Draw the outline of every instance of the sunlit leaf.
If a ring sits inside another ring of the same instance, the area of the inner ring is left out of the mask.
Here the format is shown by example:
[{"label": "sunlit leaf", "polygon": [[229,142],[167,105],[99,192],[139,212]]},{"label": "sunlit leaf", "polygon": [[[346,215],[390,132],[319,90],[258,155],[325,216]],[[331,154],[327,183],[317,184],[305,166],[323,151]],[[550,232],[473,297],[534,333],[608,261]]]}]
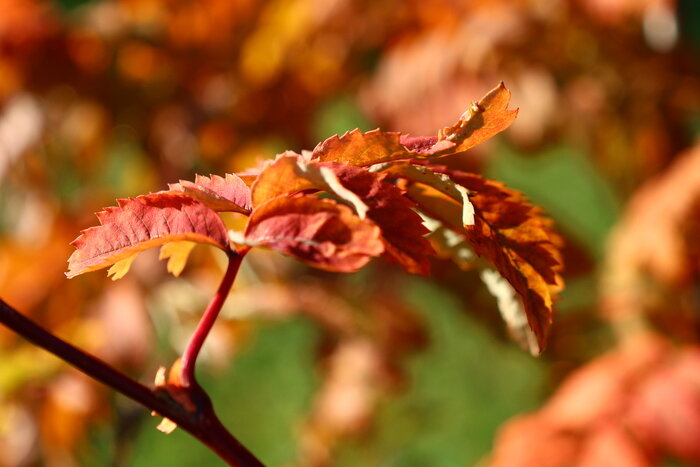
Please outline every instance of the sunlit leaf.
[{"label": "sunlit leaf", "polygon": [[555,294],[562,286],[562,280],[558,273],[561,268],[561,256],[558,249],[562,240],[552,231],[552,221],[544,216],[540,209],[529,204],[519,192],[505,188],[502,184],[484,179],[476,175],[463,172],[452,172],[449,176],[472,192],[471,199],[475,209],[475,224],[467,229],[467,235],[477,254],[486,256],[499,272],[510,284],[521,297],[530,327],[537,337],[540,352],[544,347],[552,319],[552,307]]},{"label": "sunlit leaf", "polygon": [[[164,192],[117,200],[118,207],[109,207],[96,214],[102,225],[84,230],[72,243],[77,249],[69,258],[68,277],[73,277],[80,274],[105,268],[126,259],[143,250],[173,241],[188,241],[213,245],[226,250],[228,242],[223,222],[215,212],[200,202],[184,194],[172,192]],[[117,268],[116,273],[122,268]]]},{"label": "sunlit leaf", "polygon": [[474,104],[463,114],[454,126],[443,128],[438,135],[438,142],[445,140],[455,143],[454,152],[465,151],[508,128],[517,116],[518,110],[507,110],[511,94],[502,82],[486,94],[481,100]]},{"label": "sunlit leaf", "polygon": [[314,162],[305,161],[302,156],[287,152],[263,169],[252,187],[252,199],[255,207],[282,194],[291,193],[306,190],[321,190],[336,196],[340,200],[346,202],[352,206],[359,217],[364,218],[367,212],[368,208],[356,194],[344,187],[330,167]]},{"label": "sunlit leaf", "polygon": [[164,244],[160,249],[159,260],[168,259],[167,266],[167,271],[177,278],[180,275],[186,264],[190,253],[196,244],[196,243],[189,241],[179,241]]},{"label": "sunlit leaf", "polygon": [[348,163],[354,165],[364,166],[392,160],[410,158],[411,154],[400,142],[400,134],[393,132],[383,132],[377,129],[364,133],[356,129],[339,136],[335,135],[320,143],[313,151],[312,159],[324,162],[333,162]]},{"label": "sunlit leaf", "polygon": [[[455,232],[461,232],[471,244],[475,253],[488,259],[504,279],[508,281],[520,298],[531,329],[537,337],[538,352],[543,349],[552,319],[552,309],[555,293],[561,288],[562,280],[558,273],[561,268],[559,248],[561,240],[553,231],[551,220],[543,216],[540,209],[529,204],[521,193],[505,188],[502,184],[484,179],[477,175],[456,171],[446,172],[452,180],[469,190],[471,203],[474,207],[474,224],[461,231],[462,207],[454,199],[431,186],[415,183],[409,186],[407,195],[417,202],[422,212],[430,217],[438,220]],[[531,348],[529,341],[517,337],[519,341]]]},{"label": "sunlit leaf", "polygon": [[108,271],[108,277],[111,277],[112,280],[117,280],[123,277],[129,270],[137,254],[133,254],[113,264]]},{"label": "sunlit leaf", "polygon": [[480,100],[472,104],[453,126],[447,127],[440,130],[437,137],[402,137],[401,142],[408,149],[415,152],[417,157],[430,158],[463,152],[494,136],[509,127],[517,116],[518,110],[511,110],[507,109],[511,94],[504,84],[500,84],[489,92]]},{"label": "sunlit leaf", "polygon": [[428,241],[422,237],[428,232],[422,225],[419,215],[413,210],[414,204],[404,197],[402,191],[391,184],[383,181],[385,174],[368,172],[365,168],[344,164],[305,161],[303,156],[293,154],[288,152],[266,167],[252,187],[254,206],[280,195],[306,191],[323,190],[339,201],[352,206],[360,218],[370,217],[379,227],[385,246],[384,256],[389,260],[400,264],[410,273],[428,274],[427,256],[434,253]]}]

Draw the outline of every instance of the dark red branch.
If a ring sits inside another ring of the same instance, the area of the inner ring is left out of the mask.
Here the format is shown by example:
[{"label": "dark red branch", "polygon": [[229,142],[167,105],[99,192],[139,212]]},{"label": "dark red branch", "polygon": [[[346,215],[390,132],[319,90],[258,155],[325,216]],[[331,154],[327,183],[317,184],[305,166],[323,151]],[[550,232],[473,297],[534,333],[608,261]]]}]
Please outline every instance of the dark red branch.
[{"label": "dark red branch", "polygon": [[244,467],[258,467],[264,465],[232,435],[226,430],[214,412],[210,397],[198,386],[191,388],[191,399],[197,402],[197,410],[193,412],[188,411],[174,400],[163,390],[152,390],[127,376],[101,360],[73,346],[45,330],[0,299],[0,322],[34,344],[60,358],[89,376],[121,393],[151,410],[171,420],[202,442],[230,465]]}]

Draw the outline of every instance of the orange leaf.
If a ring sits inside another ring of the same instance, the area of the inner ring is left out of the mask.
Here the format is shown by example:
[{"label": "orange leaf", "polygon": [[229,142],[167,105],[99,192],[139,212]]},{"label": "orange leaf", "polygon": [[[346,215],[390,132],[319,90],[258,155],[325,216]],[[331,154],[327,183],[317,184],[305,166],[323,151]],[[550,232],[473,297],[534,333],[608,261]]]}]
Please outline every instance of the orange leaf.
[{"label": "orange leaf", "polygon": [[278,196],[308,190],[321,190],[333,195],[339,200],[351,205],[360,217],[364,218],[368,208],[358,196],[344,186],[335,174],[331,166],[313,161],[305,161],[303,156],[289,151],[278,156],[276,160],[264,168],[252,186],[252,197],[254,206],[258,206],[263,203]]},{"label": "orange leaf", "polygon": [[400,143],[400,134],[395,132],[383,132],[377,129],[364,133],[356,129],[339,136],[335,135],[318,144],[313,151],[312,159],[322,162],[335,162],[346,163],[359,166],[365,166],[393,160],[411,158],[412,154]]},{"label": "orange leaf", "polygon": [[544,348],[552,318],[552,306],[555,295],[562,285],[562,280],[558,273],[561,268],[561,257],[558,249],[562,240],[552,231],[552,221],[544,216],[540,209],[529,204],[521,193],[506,188],[502,184],[484,179],[477,175],[461,172],[453,172],[449,175],[458,183],[470,190],[472,203],[475,209],[475,224],[467,228],[467,235],[477,254],[486,256],[490,261],[521,297],[529,325],[536,337],[540,353]]},{"label": "orange leaf", "polygon": [[508,110],[507,107],[510,100],[511,93],[502,83],[487,93],[480,101],[473,103],[454,125],[440,130],[437,137],[417,136],[419,137],[401,136],[401,142],[407,150],[412,151],[417,158],[433,158],[463,152],[475,146],[497,134],[509,127],[517,116],[518,110]]},{"label": "orange leaf", "polygon": [[251,198],[250,189],[242,179],[234,174],[226,174],[225,178],[217,175],[212,175],[209,177],[198,175],[195,176],[195,182],[181,180],[176,184],[170,184],[169,189],[176,191],[181,191],[200,201],[215,211],[229,211],[249,214],[251,207]]},{"label": "orange leaf", "polygon": [[162,192],[130,198],[117,200],[119,207],[109,207],[96,214],[102,225],[84,230],[72,243],[77,249],[69,259],[69,266],[66,275],[70,278],[80,274],[108,267],[146,249],[173,241],[189,241],[214,245],[224,250],[228,248],[226,230],[221,220],[215,212],[200,202],[182,193],[170,192]]},{"label": "orange leaf", "polygon": [[540,209],[529,204],[521,193],[506,188],[502,184],[484,179],[477,175],[456,171],[446,173],[456,183],[469,190],[471,203],[474,208],[474,225],[462,229],[462,206],[454,199],[432,186],[423,184],[411,184],[408,189],[408,196],[418,203],[419,209],[432,218],[439,220],[446,227],[465,236],[472,245],[475,253],[488,259],[520,297],[529,327],[536,337],[536,343],[531,339],[520,318],[520,311],[516,310],[507,296],[507,289],[494,277],[487,284],[499,301],[499,307],[514,338],[534,354],[543,351],[552,317],[552,306],[555,294],[561,287],[562,280],[558,273],[561,268],[559,251],[560,239],[552,230],[552,222],[542,214]]},{"label": "orange leaf", "polygon": [[449,153],[465,151],[508,128],[517,116],[518,110],[507,110],[511,94],[502,82],[486,94],[481,100],[474,104],[463,114],[455,125],[442,129],[438,134],[438,144],[443,141],[447,141],[457,144]]},{"label": "orange leaf", "polygon": [[351,209],[330,199],[321,199],[313,197],[291,197],[281,196],[265,203],[255,209],[251,215],[243,239],[235,239],[236,242],[272,248],[294,257],[314,267],[337,272],[353,272],[361,268],[374,256],[380,255],[384,250],[380,230],[371,220],[361,219],[353,213]]}]

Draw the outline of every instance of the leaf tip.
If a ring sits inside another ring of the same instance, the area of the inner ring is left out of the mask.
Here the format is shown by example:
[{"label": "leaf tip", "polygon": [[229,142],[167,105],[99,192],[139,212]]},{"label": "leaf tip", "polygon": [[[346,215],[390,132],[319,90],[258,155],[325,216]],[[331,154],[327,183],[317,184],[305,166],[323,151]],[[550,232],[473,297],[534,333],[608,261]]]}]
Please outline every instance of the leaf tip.
[{"label": "leaf tip", "polygon": [[114,263],[108,270],[107,275],[109,277],[114,281],[123,278],[129,270],[137,254],[134,254]]}]

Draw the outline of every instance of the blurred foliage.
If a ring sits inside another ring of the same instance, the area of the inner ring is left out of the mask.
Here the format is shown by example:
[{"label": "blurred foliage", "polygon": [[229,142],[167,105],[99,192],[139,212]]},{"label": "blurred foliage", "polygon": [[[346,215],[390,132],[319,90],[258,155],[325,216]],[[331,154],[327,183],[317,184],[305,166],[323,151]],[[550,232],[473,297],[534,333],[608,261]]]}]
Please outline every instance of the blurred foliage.
[{"label": "blurred foliage", "polygon": [[[700,117],[700,8],[695,0],[504,0],[412,0],[406,1],[234,0],[0,0],[0,297],[49,328],[149,384],[158,366],[170,363],[181,350],[222,273],[221,257],[198,249],[181,278],[169,278],[155,256],[144,254],[132,266],[133,275],[113,284],[98,274],[67,281],[63,274],[72,239],[95,220],[92,213],[120,198],[165,188],[167,182],[248,168],[284,149],[310,149],[324,137],[358,127],[408,131],[418,136],[454,121],[465,106],[503,79],[511,90],[520,118],[498,141],[444,162],[481,173],[522,190],[551,214],[565,237],[566,290],[563,294],[548,351],[536,362],[509,343],[493,300],[473,273],[436,260],[431,283],[401,278],[398,269],[381,263],[350,278],[309,270],[291,260],[260,252],[247,258],[222,317],[205,348],[204,383],[228,427],[271,465],[468,465],[479,461],[499,465],[562,465],[626,454],[647,466],[673,459],[698,463],[697,452],[675,431],[648,427],[697,427],[698,388],[685,370],[694,366],[700,327],[697,296],[700,187],[696,139]],[[150,415],[0,328],[0,466],[145,465],[217,464],[215,458],[181,431],[162,436]],[[599,399],[606,410],[577,412],[577,437],[568,437],[570,406],[586,408]],[[632,396],[599,398],[576,389],[595,383]],[[509,425],[494,439],[497,425],[542,403],[542,409]],[[658,352],[650,354],[638,335],[655,331]],[[518,443],[529,453],[554,453],[548,459],[525,456]],[[674,416],[664,419],[654,400]],[[496,438],[494,457],[485,456]]]},{"label": "blurred foliage", "polygon": [[439,466],[472,465],[487,453],[490,448],[493,434],[500,423],[514,414],[535,406],[540,399],[543,365],[510,345],[495,341],[469,317],[462,314],[458,302],[434,286],[411,280],[405,282],[405,289],[426,322],[431,345],[429,349],[409,360],[407,369],[410,385],[405,392],[383,403],[377,416],[377,429],[373,435],[349,444],[340,452],[339,465],[432,465]]},{"label": "blurred foliage", "polygon": [[490,160],[484,172],[491,178],[505,182],[510,186],[526,193],[534,203],[544,208],[558,224],[559,228],[589,252],[596,260],[604,255],[606,235],[616,220],[619,210],[619,204],[613,191],[606,181],[596,172],[589,159],[574,148],[560,147],[542,151],[534,156],[529,156],[504,149],[499,152],[499,156]]}]

